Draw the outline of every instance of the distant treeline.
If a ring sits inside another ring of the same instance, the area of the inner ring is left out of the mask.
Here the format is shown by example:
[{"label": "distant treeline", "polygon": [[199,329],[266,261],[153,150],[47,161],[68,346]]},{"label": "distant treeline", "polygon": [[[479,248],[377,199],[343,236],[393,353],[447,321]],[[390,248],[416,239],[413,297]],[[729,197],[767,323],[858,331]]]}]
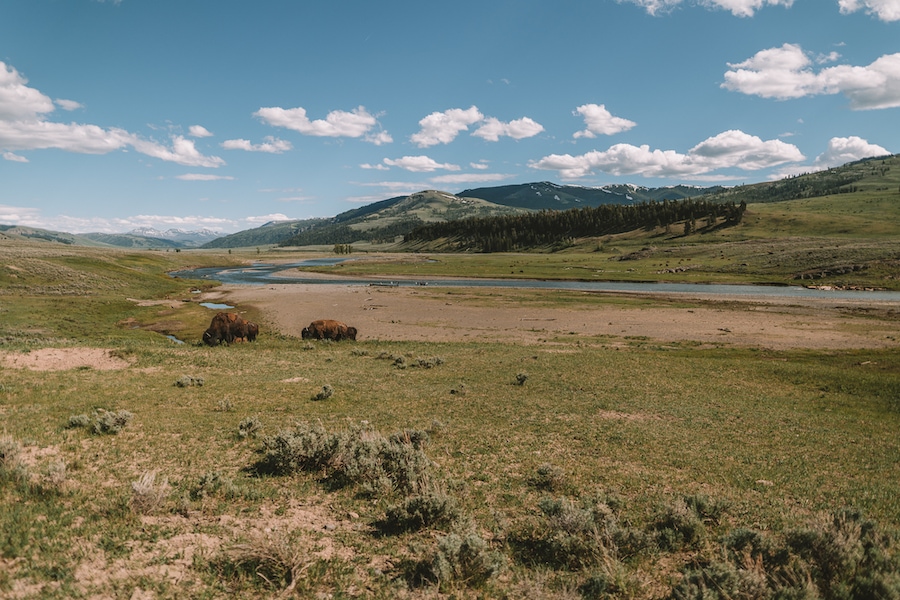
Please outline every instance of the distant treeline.
[{"label": "distant treeline", "polygon": [[486,252],[504,252],[559,245],[576,238],[622,233],[638,229],[668,228],[682,221],[685,234],[696,230],[698,221],[705,221],[707,225],[716,223],[720,218],[731,224],[739,223],[747,205],[696,199],[679,201],[654,201],[631,205],[602,205],[597,207],[572,209],[564,211],[545,211],[516,215],[466,219],[422,225],[405,235],[404,241],[411,244],[441,240],[445,240],[450,249]]}]

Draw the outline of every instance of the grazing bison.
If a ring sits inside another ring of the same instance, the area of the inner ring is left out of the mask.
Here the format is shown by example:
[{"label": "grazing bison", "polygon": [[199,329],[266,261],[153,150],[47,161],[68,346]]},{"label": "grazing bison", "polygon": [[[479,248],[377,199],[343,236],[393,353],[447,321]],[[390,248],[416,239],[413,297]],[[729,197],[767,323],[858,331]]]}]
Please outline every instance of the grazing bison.
[{"label": "grazing bison", "polygon": [[326,319],[311,322],[310,325],[302,330],[301,335],[303,339],[327,339],[335,341],[339,341],[347,339],[355,341],[357,334],[357,329],[335,320]]},{"label": "grazing bison", "polygon": [[210,346],[214,346],[224,342],[229,344],[239,341],[251,341],[255,340],[258,334],[258,326],[254,323],[247,321],[235,313],[217,313],[213,318],[208,329],[203,333],[203,341]]}]

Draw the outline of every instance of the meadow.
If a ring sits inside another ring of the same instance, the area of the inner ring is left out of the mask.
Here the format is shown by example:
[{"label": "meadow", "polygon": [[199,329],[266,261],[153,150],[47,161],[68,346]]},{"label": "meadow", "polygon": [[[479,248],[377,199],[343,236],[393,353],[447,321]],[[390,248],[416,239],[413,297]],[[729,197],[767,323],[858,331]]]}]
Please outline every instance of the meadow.
[{"label": "meadow", "polygon": [[[278,332],[252,304],[237,308],[263,326],[257,342],[210,348],[197,343],[213,312],[198,305],[195,297],[216,284],[170,278],[166,272],[183,267],[299,257],[279,249],[205,252],[126,252],[0,240],[0,596],[12,598],[133,597],[500,598],[900,598],[900,354],[897,349],[785,350],[609,336],[562,336],[527,345],[479,339],[449,342],[364,340],[356,343],[309,342]],[[823,245],[806,239],[725,240],[711,252],[700,244],[622,237],[551,255],[439,256],[437,261],[371,260],[332,269],[396,275],[565,276],[617,269],[636,279],[683,278],[784,283],[796,271],[818,263],[806,254]],[[9,358],[49,347],[76,359],[85,349],[104,352],[110,363],[75,362],[64,370],[12,368]],[[892,239],[834,241],[830,256],[874,261],[897,252]],[[886,263],[846,282],[890,288],[898,270]],[[576,296],[529,292],[527,301],[568,308],[580,301]],[[871,314],[892,332],[898,329],[895,309]],[[599,302],[647,303],[616,296]],[[633,252],[634,261],[609,260]],[[702,263],[706,268],[664,271]]]}]

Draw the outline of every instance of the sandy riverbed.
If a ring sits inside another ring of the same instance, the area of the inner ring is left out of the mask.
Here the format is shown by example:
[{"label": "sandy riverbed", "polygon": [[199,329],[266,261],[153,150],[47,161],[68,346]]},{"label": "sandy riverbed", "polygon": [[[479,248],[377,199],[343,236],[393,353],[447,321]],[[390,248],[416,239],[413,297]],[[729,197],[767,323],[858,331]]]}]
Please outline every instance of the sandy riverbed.
[{"label": "sandy riverbed", "polygon": [[222,286],[204,300],[223,301],[239,307],[253,305],[262,312],[266,326],[299,338],[301,329],[315,318],[334,318],[358,327],[360,339],[438,341],[491,340],[535,344],[557,340],[602,339],[608,343],[638,338],[669,342],[691,341],[706,344],[723,344],[778,349],[800,348],[825,349],[898,347],[900,337],[900,307],[893,303],[869,303],[853,301],[810,300],[729,297],[694,297],[689,308],[684,306],[683,297],[658,297],[650,306],[623,304],[618,294],[588,292],[580,293],[581,300],[572,307],[550,308],[516,301],[520,290],[490,289],[491,298],[484,298],[485,290],[470,292],[456,288],[424,287],[379,287],[360,285],[277,284],[261,286]]}]

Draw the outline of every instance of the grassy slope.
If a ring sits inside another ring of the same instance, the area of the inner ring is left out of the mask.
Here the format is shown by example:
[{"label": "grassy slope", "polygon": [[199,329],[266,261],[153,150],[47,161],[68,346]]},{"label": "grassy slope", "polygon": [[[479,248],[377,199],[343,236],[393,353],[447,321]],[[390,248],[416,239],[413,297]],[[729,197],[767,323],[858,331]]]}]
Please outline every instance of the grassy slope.
[{"label": "grassy slope", "polygon": [[[0,470],[0,595],[23,589],[39,596],[129,595],[138,587],[165,596],[256,596],[271,587],[225,552],[264,528],[305,533],[292,543],[336,547],[350,562],[304,555],[299,594],[353,589],[374,597],[431,596],[435,588],[408,590],[401,565],[429,556],[445,528],[383,536],[373,528],[401,498],[392,493],[369,499],[356,486],[334,489],[319,482],[320,473],[258,478],[251,471],[261,439],[236,435],[243,419],[257,417],[266,435],[298,421],[319,422],[334,432],[365,420],[385,435],[404,428],[431,429],[434,434],[425,451],[436,462],[435,485],[457,500],[468,524],[507,558],[506,569],[483,588],[489,597],[562,596],[598,574],[617,575],[620,587],[636,598],[663,596],[683,566],[721,556],[720,536],[743,526],[774,537],[844,506],[858,507],[887,530],[900,521],[900,405],[900,357],[895,351],[776,352],[652,344],[642,340],[554,340],[552,345],[535,348],[485,343],[432,344],[416,343],[307,344],[266,332],[256,344],[228,347],[174,346],[160,335],[116,326],[127,317],[147,325],[173,319],[166,307],[139,307],[124,298],[187,298],[196,282],[172,280],[162,272],[180,266],[258,258],[256,254],[118,252],[29,245],[1,246],[0,349],[14,351],[50,345],[107,347],[135,362],[122,371],[79,370],[62,372],[0,371],[0,407],[4,440],[23,443],[29,477],[5,464]],[[658,515],[684,496],[707,497],[728,506],[721,520],[705,522],[702,535],[687,548],[663,549],[654,542],[633,556],[616,555],[575,570],[533,568],[521,552],[521,539],[541,533],[538,504],[546,496],[606,500],[621,521],[653,538]],[[748,242],[735,239],[723,259],[700,235],[688,254],[660,254],[635,261],[611,261],[607,258],[644,246],[646,240],[612,240],[619,249],[581,254],[452,257],[420,268],[513,275],[614,268],[630,263],[648,273],[663,261],[700,260],[723,264]],[[116,436],[65,428],[69,417],[99,408],[132,411],[135,420]],[[168,479],[171,491],[147,517],[131,508],[132,483],[147,471]],[[210,313],[193,304],[177,309],[185,339],[197,339]],[[299,505],[326,513],[335,530],[301,528],[294,518]],[[547,463],[562,471],[559,485],[548,491],[534,485],[536,470]],[[179,543],[203,537],[214,544],[184,565]],[[751,242],[746,255],[793,248],[796,240]],[[231,484],[202,493],[200,482],[214,473]],[[433,368],[396,366],[398,355],[414,366],[417,358],[440,358]],[[311,399],[326,384],[334,386],[335,396],[321,403]],[[61,461],[66,465],[65,484],[55,483],[50,471]],[[203,387],[174,385],[184,374],[205,380]],[[163,573],[166,568],[183,570],[177,581]],[[526,385],[516,385],[517,374],[528,374]],[[448,589],[466,589],[457,580]]]}]

